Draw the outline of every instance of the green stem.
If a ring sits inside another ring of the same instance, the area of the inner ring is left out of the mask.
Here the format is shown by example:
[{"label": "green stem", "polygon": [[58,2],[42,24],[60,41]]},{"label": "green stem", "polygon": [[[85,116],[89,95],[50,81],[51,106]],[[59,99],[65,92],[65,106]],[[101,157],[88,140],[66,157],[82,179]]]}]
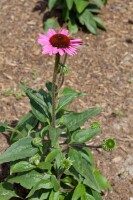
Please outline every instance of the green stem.
[{"label": "green stem", "polygon": [[[63,84],[64,80],[64,76],[63,67],[61,67],[59,78],[58,83],[58,92],[59,90]],[[62,64],[65,65],[67,58],[67,54],[65,54],[64,59]]]},{"label": "green stem", "polygon": [[23,138],[23,134],[19,131],[12,127],[8,126],[8,130],[14,132],[15,132],[22,136]]},{"label": "green stem", "polygon": [[55,128],[56,114],[55,116],[56,102],[56,81],[58,70],[59,63],[60,59],[60,55],[58,54],[56,54],[55,61],[55,65],[53,74],[52,87],[52,127]]}]

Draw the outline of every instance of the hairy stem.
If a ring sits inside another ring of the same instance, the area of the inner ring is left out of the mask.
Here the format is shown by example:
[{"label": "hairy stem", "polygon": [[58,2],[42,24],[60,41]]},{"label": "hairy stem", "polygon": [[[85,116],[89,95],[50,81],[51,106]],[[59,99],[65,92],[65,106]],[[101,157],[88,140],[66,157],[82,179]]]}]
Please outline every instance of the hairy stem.
[{"label": "hairy stem", "polygon": [[[60,73],[58,81],[58,92],[59,90],[63,84],[64,80],[64,77],[63,66],[61,66]],[[65,54],[64,59],[62,65],[65,65],[67,58],[67,54]]]},{"label": "hairy stem", "polygon": [[58,54],[56,54],[55,61],[55,65],[53,74],[52,87],[52,127],[55,128],[55,124],[56,118],[55,114],[56,104],[56,81],[58,70],[59,63],[60,59],[60,55]]}]

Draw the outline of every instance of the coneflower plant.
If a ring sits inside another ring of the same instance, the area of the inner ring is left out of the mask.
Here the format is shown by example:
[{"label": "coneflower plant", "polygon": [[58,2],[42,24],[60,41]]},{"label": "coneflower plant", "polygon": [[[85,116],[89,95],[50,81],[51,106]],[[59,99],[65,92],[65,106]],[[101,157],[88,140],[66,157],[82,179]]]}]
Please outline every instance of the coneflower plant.
[{"label": "coneflower plant", "polygon": [[67,73],[66,61],[67,55],[73,56],[77,53],[78,49],[83,42],[78,38],[73,38],[68,34],[68,30],[63,29],[58,32],[50,28],[45,34],[39,34],[38,43],[42,45],[42,54],[47,54],[51,56],[55,56],[55,64],[53,70],[53,78],[52,82],[46,82],[46,88],[36,91],[30,88],[28,88],[21,83],[20,86],[29,99],[31,110],[21,118],[15,128],[9,126],[8,123],[4,122],[0,124],[0,132],[11,131],[11,136],[10,140],[11,144],[7,150],[0,156],[0,164],[9,163],[10,167],[10,174],[0,184],[0,199],[3,200],[23,199],[32,200],[88,200],[102,200],[102,191],[105,189],[111,189],[111,187],[107,181],[96,168],[93,159],[92,148],[102,148],[108,151],[112,150],[115,145],[114,139],[106,139],[103,143],[98,146],[93,145],[93,147],[89,143],[101,130],[100,122],[92,121],[86,129],[82,127],[87,120],[101,112],[101,108],[96,107],[78,112],[72,111],[66,107],[73,102],[75,98],[82,98],[85,94],[67,87],[65,87],[61,91],[66,71]]}]

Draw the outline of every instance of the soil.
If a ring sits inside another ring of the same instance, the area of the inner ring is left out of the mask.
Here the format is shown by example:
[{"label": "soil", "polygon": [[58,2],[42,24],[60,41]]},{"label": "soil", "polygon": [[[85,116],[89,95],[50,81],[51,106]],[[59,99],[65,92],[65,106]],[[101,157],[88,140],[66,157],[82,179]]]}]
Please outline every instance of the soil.
[{"label": "soil", "polygon": [[[113,151],[109,153],[102,150],[98,151],[94,150],[96,165],[107,178],[114,190],[110,191],[104,191],[103,200],[133,200],[133,194],[133,119],[133,0],[110,0],[100,15],[107,27],[107,32],[101,31],[97,37],[81,30],[75,36],[83,39],[83,44],[76,56],[68,58],[67,63],[71,68],[65,79],[65,85],[77,90],[87,93],[87,96],[73,103],[72,108],[78,111],[96,106],[102,106],[103,112],[95,118],[102,124],[102,134],[90,143],[97,145],[106,137],[114,137],[117,143],[117,148]],[[54,61],[54,57],[41,55],[41,48],[37,43],[38,33],[43,33],[43,20],[47,15],[43,11],[45,8],[45,1],[29,0],[0,0],[0,7],[0,82],[0,121],[6,120],[10,122],[17,120],[30,109],[28,104],[28,100],[22,93],[18,84],[21,80],[30,87],[35,88],[44,87],[45,81],[51,79]],[[8,145],[7,139],[6,135],[0,134],[0,153],[4,152]]]}]

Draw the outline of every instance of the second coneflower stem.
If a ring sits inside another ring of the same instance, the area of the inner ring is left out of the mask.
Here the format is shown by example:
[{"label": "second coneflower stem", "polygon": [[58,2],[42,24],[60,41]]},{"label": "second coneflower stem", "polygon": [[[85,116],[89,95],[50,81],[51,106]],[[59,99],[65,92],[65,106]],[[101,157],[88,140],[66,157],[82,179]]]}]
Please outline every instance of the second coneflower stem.
[{"label": "second coneflower stem", "polygon": [[53,75],[52,86],[52,127],[55,128],[56,115],[55,111],[56,107],[56,81],[58,70],[60,59],[60,55],[58,54],[56,54],[55,59],[55,63]]}]

